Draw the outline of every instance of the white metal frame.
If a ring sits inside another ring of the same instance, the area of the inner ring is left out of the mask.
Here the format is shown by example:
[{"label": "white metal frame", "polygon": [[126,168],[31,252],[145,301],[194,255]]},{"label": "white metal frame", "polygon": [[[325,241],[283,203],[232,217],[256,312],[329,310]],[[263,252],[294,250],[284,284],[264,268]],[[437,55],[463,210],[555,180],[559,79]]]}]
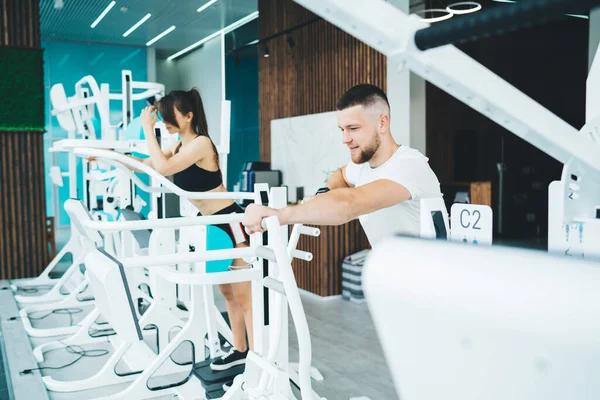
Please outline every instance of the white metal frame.
[{"label": "white metal frame", "polygon": [[[318,229],[295,226],[286,252],[281,233],[282,229],[276,219],[271,218],[268,222],[272,250],[252,244],[250,249],[217,250],[195,253],[140,257],[120,260],[125,268],[154,267],[191,262],[195,263],[211,260],[258,256],[252,270],[207,274],[197,271],[193,273],[180,273],[173,270],[163,275],[166,279],[179,283],[193,284],[192,300],[202,296],[201,286],[244,281],[262,282],[267,287],[278,293],[279,299],[272,303],[272,325],[269,333],[268,352],[262,357],[252,351],[249,356],[249,364],[245,374],[246,384],[244,390],[250,399],[266,396],[275,399],[279,395],[292,396],[289,384],[290,374],[287,367],[287,325],[285,301],[281,296],[285,296],[290,306],[298,334],[300,349],[299,377],[302,393],[313,395],[310,380],[311,376],[310,355],[310,336],[292,270],[290,254],[294,251],[300,234],[318,235]],[[190,340],[191,327],[197,330],[196,308],[192,308],[190,319],[178,334],[158,356],[152,356],[146,351],[132,348],[137,345],[129,340],[121,343],[109,361],[98,374],[83,381],[71,382],[59,382],[44,376],[44,381],[50,390],[61,391],[82,390],[122,382],[133,381],[127,389],[106,399],[143,398],[167,393],[182,394],[180,390],[189,390],[189,386],[199,386],[192,378],[180,387],[157,391],[149,390],[146,383],[169,358],[172,352],[185,340]],[[109,223],[87,220],[75,224],[84,236],[98,227],[106,231],[129,229],[144,229],[151,223],[159,223],[164,226],[181,227],[180,221],[159,220]],[[118,377],[111,373],[115,366],[129,348],[136,354],[130,358],[138,365],[142,362],[150,363],[141,374],[134,377]],[[240,221],[244,215],[228,215],[186,218],[185,224],[210,224]],[[272,261],[278,259],[279,263],[270,265],[270,277],[263,279],[262,263],[258,257],[267,257]],[[224,398],[242,398],[242,383],[240,379]],[[126,318],[126,308],[113,307],[107,315],[110,323],[111,317]],[[95,268],[91,254],[86,260],[89,273],[94,273]],[[74,215],[72,205],[66,205],[73,219],[87,216],[85,212]],[[262,343],[262,331],[258,329],[259,336],[255,338],[256,343]],[[55,343],[48,346],[44,350],[61,347]],[[108,290],[95,287],[94,294]],[[107,293],[100,304],[106,304]],[[307,258],[307,253],[302,252],[302,257]],[[77,344],[70,340],[65,344]],[[144,347],[145,343],[141,342],[138,346]],[[172,367],[168,372],[173,373]]]},{"label": "white metal frame", "polygon": [[[127,126],[133,117],[133,101],[144,100],[151,97],[160,98],[164,96],[165,88],[162,84],[150,82],[139,82],[133,81],[131,71],[123,70],[122,75],[122,93],[111,93],[108,83],[99,85],[93,77],[89,75],[84,77],[75,84],[75,96],[68,98],[62,84],[55,84],[50,90],[52,108],[51,114],[57,117],[60,126],[68,132],[68,140],[76,140],[77,135],[81,135],[84,139],[100,139],[114,142],[124,135]],[[63,173],[58,167],[53,167],[51,171],[51,178],[56,185],[62,186],[62,177],[69,177],[69,198],[77,198],[76,158],[70,153],[68,171]],[[121,124],[121,133],[117,134],[120,125],[111,125],[110,116],[110,100],[118,100],[122,102],[122,110],[123,120]],[[95,114],[95,105],[101,124],[101,132],[95,132],[90,118]],[[137,151],[137,147],[145,148],[145,143],[142,141],[136,144],[131,144],[123,150]],[[82,188],[88,179],[87,168],[87,161],[83,160],[83,177]],[[123,143],[115,143],[115,148],[123,148]],[[87,194],[84,189],[84,200],[87,204]],[[57,203],[56,208],[56,215],[60,215]],[[55,150],[61,146],[52,145]],[[134,93],[135,90],[143,90],[139,93]],[[53,198],[58,199],[56,191]]]},{"label": "white metal frame", "polygon": [[[208,333],[212,358],[221,355],[217,332],[217,325],[222,330],[225,323],[218,318],[208,318],[209,323],[207,327],[201,312],[204,308],[207,316],[217,313],[212,297],[202,293],[203,286],[195,288],[192,294],[192,307],[195,311],[190,316],[186,325],[172,314],[167,307],[163,306],[161,301],[153,301],[151,306],[142,317],[140,322],[143,326],[153,324],[163,328],[162,332],[167,332],[174,326],[185,326],[177,337],[181,340],[190,340],[196,344],[196,359],[204,359],[204,333]],[[118,345],[117,351],[99,373],[88,379],[76,382],[58,382],[46,376],[45,381],[50,390],[64,391],[82,390],[114,383],[134,380],[137,376],[118,377],[112,373],[115,364],[125,353],[125,347]],[[97,342],[98,338],[91,337],[88,332],[99,315],[99,310],[95,309],[76,327],[58,330],[60,334],[70,333],[72,329],[77,329],[75,335],[63,342],[69,345],[79,345]],[[114,158],[132,162],[134,167],[148,168],[145,165],[116,153],[103,151],[110,156],[106,161],[113,166],[122,166],[117,171],[121,173],[125,172],[134,176],[131,171],[114,160]],[[163,189],[146,187],[136,178],[136,183],[141,184],[147,190],[168,192],[164,186],[177,190],[177,187],[151,169],[147,170],[160,184],[164,184]],[[129,224],[135,228],[137,224],[153,224],[160,223],[171,228],[183,226],[181,219],[138,221]],[[61,342],[50,342],[36,348],[34,352],[38,360],[43,361],[43,352],[63,346]],[[65,205],[71,217],[75,221],[90,217],[84,212],[79,210],[79,218],[75,215],[71,215],[73,211],[73,201],[69,200]],[[145,350],[137,349],[134,354],[127,357],[133,364],[146,366],[139,361],[148,358],[138,353]],[[169,349],[168,336],[163,334],[166,340],[161,340],[162,348]],[[189,283],[189,279],[176,279],[176,283]],[[257,197],[253,194],[243,193],[243,198]],[[113,228],[119,225],[127,222],[112,223]],[[223,332],[224,336],[232,337],[230,332]],[[74,226],[74,232],[79,228],[80,222]],[[106,227],[106,222],[94,221],[100,224]],[[109,236],[116,229],[109,229]],[[149,258],[160,259],[151,254]],[[242,274],[235,274],[239,278],[243,278]],[[194,221],[192,225],[197,225],[199,221]],[[154,293],[161,295],[158,289]],[[86,233],[86,227],[82,232]],[[162,275],[168,276],[168,272]],[[203,332],[202,326],[206,327]]]},{"label": "white metal frame", "polygon": [[[253,304],[255,315],[255,350],[249,358],[250,364],[247,372],[248,382],[244,386],[238,378],[236,386],[227,392],[230,398],[247,395],[249,399],[269,392],[274,396],[283,389],[290,396],[289,378],[294,376],[294,368],[291,372],[287,359],[287,345],[281,346],[280,342],[287,344],[287,313],[282,312],[288,302],[299,334],[300,360],[297,377],[303,392],[315,396],[310,385],[311,373],[321,375],[310,366],[310,338],[294,277],[289,263],[291,255],[298,256],[304,259],[312,259],[312,254],[295,250],[300,234],[318,235],[319,231],[314,228],[297,227],[293,230],[287,253],[277,253],[277,260],[287,260],[283,263],[270,264],[270,276],[263,281],[262,266],[257,258],[253,270],[206,274],[195,272],[184,273],[163,269],[160,274],[165,279],[197,286],[237,281],[253,281]],[[273,260],[273,255],[267,250],[252,252],[259,246],[253,235],[250,249],[222,250],[173,255],[143,256],[121,261],[126,268],[160,266],[200,262],[210,259],[232,258],[234,253],[240,258],[255,255]],[[166,220],[122,221],[111,223],[88,221],[83,224],[88,229],[106,232],[117,230],[171,228],[204,224],[213,224],[240,221],[243,216],[237,215],[219,216],[172,218]],[[190,193],[182,190],[162,176],[156,176],[156,180],[162,185],[160,190],[173,192],[184,198],[228,198],[261,200],[259,193]],[[98,149],[80,148],[72,151],[78,156],[87,157],[93,156],[106,161],[119,163],[155,175],[159,175],[146,165],[120,154]],[[280,293],[270,300],[273,322],[269,330],[263,331],[262,314],[262,285]],[[131,396],[133,391],[147,391],[145,381],[155,372],[156,368],[147,368],[122,395]],[[281,246],[286,227],[279,227],[278,221],[270,221],[269,239],[275,249]],[[275,188],[271,190],[271,199],[285,196],[285,188]],[[271,206],[282,207],[286,202],[283,197],[283,201],[270,203]],[[184,328],[177,336],[182,341],[188,331]],[[175,345],[172,341],[163,352],[169,353]],[[192,299],[199,297],[202,293],[192,290]],[[158,356],[156,365],[162,364],[164,354]],[[50,381],[51,387],[56,388],[54,381]],[[283,293],[287,301],[280,297]]]},{"label": "white metal frame", "polygon": [[505,400],[543,400],[596,398],[600,392],[600,382],[594,376],[600,357],[597,335],[599,323],[595,317],[600,311],[600,301],[597,295],[597,283],[600,279],[599,263],[554,256],[538,251],[496,246],[492,247],[466,246],[459,243],[396,237],[387,239],[370,253],[363,271],[363,283],[368,305],[399,397],[408,400],[418,399]]}]

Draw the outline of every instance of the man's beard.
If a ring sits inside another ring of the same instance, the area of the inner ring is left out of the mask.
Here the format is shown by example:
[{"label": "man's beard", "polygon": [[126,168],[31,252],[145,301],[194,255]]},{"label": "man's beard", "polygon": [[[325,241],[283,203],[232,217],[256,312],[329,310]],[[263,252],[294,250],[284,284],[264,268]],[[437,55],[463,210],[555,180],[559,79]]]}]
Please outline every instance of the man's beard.
[{"label": "man's beard", "polygon": [[360,148],[360,153],[352,156],[352,161],[356,164],[362,164],[369,161],[373,156],[376,152],[380,146],[381,140],[378,134],[375,134],[374,138],[369,145],[364,148],[365,149]]}]

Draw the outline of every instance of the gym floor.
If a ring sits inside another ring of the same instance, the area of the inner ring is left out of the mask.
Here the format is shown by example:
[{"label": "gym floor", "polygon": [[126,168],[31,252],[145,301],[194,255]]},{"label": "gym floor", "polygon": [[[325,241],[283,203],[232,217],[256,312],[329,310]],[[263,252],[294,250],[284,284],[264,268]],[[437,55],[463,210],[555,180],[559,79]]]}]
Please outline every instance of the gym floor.
[{"label": "gym floor", "polygon": [[[331,400],[356,398],[360,399],[366,397],[372,400],[393,400],[398,399],[386,361],[367,305],[348,302],[340,298],[324,299],[315,298],[313,295],[302,293],[302,300],[310,330],[312,349],[313,365],[324,375],[324,381],[320,382],[313,381],[313,388],[321,396]],[[290,352],[290,362],[298,361],[298,347],[294,328],[290,315],[289,322]],[[61,247],[69,238],[68,230],[58,230],[57,235],[57,248]],[[215,290],[216,304],[221,311],[225,311],[224,298]],[[74,321],[78,320],[79,316],[74,316]]]},{"label": "gym floor", "polygon": [[[373,400],[383,399],[388,400],[398,399],[387,364],[368,309],[366,304],[355,304],[341,299],[327,300],[318,300],[303,295],[302,300],[310,329],[313,359],[312,365],[320,370],[324,377],[324,382],[313,382],[313,388],[320,395],[329,399],[346,399],[367,397]],[[292,361],[297,361],[297,344],[293,324],[290,323],[290,356]]]},{"label": "gym floor", "polygon": [[[310,330],[312,350],[312,366],[318,369],[325,378],[322,382],[313,381],[313,389],[322,397],[332,400],[357,398],[362,400],[366,397],[372,400],[393,400],[398,399],[387,364],[366,303],[360,304],[352,303],[339,298],[321,300],[305,293],[300,293]],[[295,330],[289,314],[290,362],[298,362],[298,347]],[[224,301],[220,294],[215,294],[217,307],[224,312],[225,306]]]}]

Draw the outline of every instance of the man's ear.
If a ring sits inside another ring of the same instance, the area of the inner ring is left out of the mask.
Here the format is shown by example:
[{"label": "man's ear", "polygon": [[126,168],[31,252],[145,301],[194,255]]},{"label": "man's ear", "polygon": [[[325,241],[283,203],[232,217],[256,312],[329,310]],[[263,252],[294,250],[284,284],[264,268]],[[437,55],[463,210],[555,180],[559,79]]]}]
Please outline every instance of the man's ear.
[{"label": "man's ear", "polygon": [[389,127],[390,119],[389,115],[385,114],[381,114],[379,118],[378,124],[378,128],[381,134],[387,131]]}]

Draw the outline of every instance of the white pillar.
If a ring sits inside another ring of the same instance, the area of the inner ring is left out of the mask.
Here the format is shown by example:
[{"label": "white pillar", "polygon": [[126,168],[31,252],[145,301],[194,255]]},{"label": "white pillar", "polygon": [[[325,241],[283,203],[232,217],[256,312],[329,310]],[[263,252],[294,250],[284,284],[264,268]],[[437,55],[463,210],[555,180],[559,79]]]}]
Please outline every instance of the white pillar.
[{"label": "white pillar", "polygon": [[148,48],[147,51],[147,81],[150,82],[156,82],[157,80],[156,63],[156,50],[153,48]]},{"label": "white pillar", "polygon": [[[398,143],[412,147],[425,154],[426,150],[426,84],[424,79],[412,73],[406,68],[399,72],[398,63],[388,57],[387,62],[387,86],[386,90],[391,109],[391,130],[394,138]],[[386,0],[390,3],[408,14],[410,8],[409,0]]]},{"label": "white pillar", "polygon": [[589,24],[589,73],[587,81],[586,106],[586,122],[588,122],[600,114],[600,56],[597,52],[600,41],[600,7],[591,10]]},{"label": "white pillar", "polygon": [[600,6],[590,11],[589,20],[589,67],[591,68],[592,63],[597,50],[600,43]]},{"label": "white pillar", "polygon": [[421,153],[426,154],[426,81],[419,76],[414,74],[411,72],[409,77],[410,85],[410,146],[420,151]]}]

